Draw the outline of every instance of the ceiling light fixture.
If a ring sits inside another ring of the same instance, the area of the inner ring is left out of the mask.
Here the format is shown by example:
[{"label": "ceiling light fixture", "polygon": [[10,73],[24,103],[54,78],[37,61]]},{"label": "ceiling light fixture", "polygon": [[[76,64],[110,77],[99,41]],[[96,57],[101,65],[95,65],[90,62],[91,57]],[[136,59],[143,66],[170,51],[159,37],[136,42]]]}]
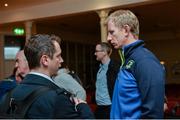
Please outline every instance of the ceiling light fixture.
[{"label": "ceiling light fixture", "polygon": [[9,5],[6,3],[3,5],[6,7]]},{"label": "ceiling light fixture", "polygon": [[165,61],[161,61],[159,62],[163,65],[165,65]]}]

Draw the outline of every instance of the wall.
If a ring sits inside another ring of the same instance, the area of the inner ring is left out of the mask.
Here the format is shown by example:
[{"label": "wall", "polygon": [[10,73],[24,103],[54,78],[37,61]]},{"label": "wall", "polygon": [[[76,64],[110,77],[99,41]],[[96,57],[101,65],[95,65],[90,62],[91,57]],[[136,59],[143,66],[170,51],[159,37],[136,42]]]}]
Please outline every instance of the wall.
[{"label": "wall", "polygon": [[[180,39],[179,37],[180,33],[178,32],[175,33],[171,31],[168,31],[164,32],[157,32],[152,34],[152,33],[147,34],[143,36],[143,38],[145,41],[146,45],[160,60],[165,62],[165,66],[167,73],[166,75],[167,79],[166,83],[176,83],[180,84],[180,76],[178,72],[178,74],[174,74],[174,65],[178,62],[180,62],[180,53],[179,55],[180,49]],[[180,69],[179,66],[178,69]]]},{"label": "wall", "polygon": [[4,53],[3,49],[4,43],[3,36],[4,35],[0,34],[0,78],[1,80],[4,76],[4,58],[3,53]]},{"label": "wall", "polygon": [[5,61],[4,58],[4,35],[0,34],[0,79],[2,79],[12,74],[14,63],[16,61],[12,60],[9,60]]},{"label": "wall", "polygon": [[62,29],[57,26],[49,26],[41,25],[37,25],[36,29],[37,33],[41,33],[54,34],[59,35],[62,39],[62,40],[75,42],[89,44],[95,44],[100,41],[100,35],[98,34],[91,34],[84,32],[77,32],[76,29],[72,30],[73,29],[66,30]]}]

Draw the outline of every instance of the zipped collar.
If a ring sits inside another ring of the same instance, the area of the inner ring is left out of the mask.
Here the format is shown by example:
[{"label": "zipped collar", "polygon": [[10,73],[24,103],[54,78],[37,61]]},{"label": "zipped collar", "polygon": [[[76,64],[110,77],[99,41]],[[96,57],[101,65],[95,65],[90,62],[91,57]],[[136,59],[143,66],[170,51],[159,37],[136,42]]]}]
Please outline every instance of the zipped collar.
[{"label": "zipped collar", "polygon": [[143,45],[144,47],[144,41],[140,40],[138,40],[130,44],[125,46],[121,49],[118,50],[120,56],[121,62],[121,68],[125,62],[125,58],[128,58],[131,53],[132,50],[138,47]]},{"label": "zipped collar", "polygon": [[134,42],[128,45],[127,45],[122,48],[124,55],[125,58],[129,58],[128,57],[132,51],[134,49],[140,46],[144,46],[144,41],[140,40],[138,40]]}]

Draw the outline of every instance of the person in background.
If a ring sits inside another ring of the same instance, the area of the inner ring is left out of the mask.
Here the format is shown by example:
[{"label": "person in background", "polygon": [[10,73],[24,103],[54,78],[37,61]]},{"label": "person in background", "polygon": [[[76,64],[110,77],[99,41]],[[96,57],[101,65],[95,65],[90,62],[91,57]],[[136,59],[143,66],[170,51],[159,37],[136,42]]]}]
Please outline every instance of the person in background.
[{"label": "person in background", "polygon": [[66,90],[71,93],[78,98],[82,99],[82,100],[86,101],[86,92],[82,85],[80,84],[81,82],[79,78],[78,77],[74,78],[73,77],[71,74],[73,74],[75,77],[75,73],[70,72],[70,71],[67,66],[63,65],[65,64],[63,63],[61,68],[58,71],[57,75],[53,78],[55,83],[60,87],[65,89]]},{"label": "person in background", "polygon": [[29,67],[23,50],[19,51],[16,55],[15,60],[15,64],[13,72],[13,74],[7,78],[4,79],[0,81],[0,100],[1,98],[1,97],[9,91],[10,91],[14,88],[15,88],[17,84],[19,84],[26,75],[28,72],[29,74]]},{"label": "person in background", "polygon": [[114,48],[119,50],[122,62],[121,66],[115,85],[113,96],[111,111],[111,119],[126,119],[124,118],[133,119],[150,119],[163,118],[163,110],[165,90],[165,72],[162,65],[161,65],[159,60],[155,56],[152,52],[145,48],[143,40],[139,40],[139,22],[137,18],[131,11],[127,10],[117,10],[111,14],[107,19],[108,34],[107,39],[114,47]]},{"label": "person in background", "polygon": [[98,119],[109,119],[110,117],[110,110],[112,101],[112,97],[114,86],[118,71],[119,71],[120,65],[118,62],[116,62],[110,58],[111,52],[112,54],[112,49],[110,45],[110,44],[103,42],[96,45],[95,52],[96,60],[101,62],[100,65],[98,72],[97,71],[96,84],[95,98],[96,100],[97,108],[95,112],[95,117]]},{"label": "person in background", "polygon": [[164,98],[164,113],[167,109],[168,111],[168,100],[166,96]]},{"label": "person in background", "polygon": [[19,84],[23,79],[29,72],[29,68],[27,60],[24,54],[24,50],[22,50],[18,52],[16,56],[15,65],[16,70],[15,74],[16,80]]}]

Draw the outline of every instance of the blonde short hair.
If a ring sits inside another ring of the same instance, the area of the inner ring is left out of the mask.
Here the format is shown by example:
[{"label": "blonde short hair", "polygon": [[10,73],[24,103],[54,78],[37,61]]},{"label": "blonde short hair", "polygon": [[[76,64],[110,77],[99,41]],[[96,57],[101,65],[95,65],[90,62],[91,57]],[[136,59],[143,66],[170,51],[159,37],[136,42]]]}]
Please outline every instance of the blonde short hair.
[{"label": "blonde short hair", "polygon": [[139,22],[137,17],[129,10],[118,10],[114,12],[107,18],[106,23],[107,25],[107,22],[111,20],[114,24],[114,25],[118,27],[123,28],[124,25],[128,25],[130,28],[131,33],[134,35],[139,36]]}]

